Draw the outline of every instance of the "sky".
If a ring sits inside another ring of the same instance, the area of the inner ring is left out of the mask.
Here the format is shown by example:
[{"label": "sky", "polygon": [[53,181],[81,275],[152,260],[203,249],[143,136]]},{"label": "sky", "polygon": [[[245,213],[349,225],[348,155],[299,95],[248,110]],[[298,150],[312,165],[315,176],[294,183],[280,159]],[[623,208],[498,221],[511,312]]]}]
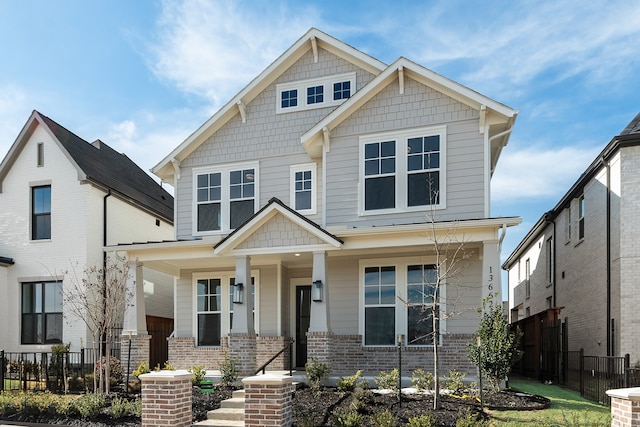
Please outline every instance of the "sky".
[{"label": "sky", "polygon": [[519,111],[514,130],[492,178],[491,216],[521,216],[522,225],[508,230],[501,253],[504,261],[542,214],[553,207],[602,149],[640,110],[640,57],[637,50],[640,40],[640,3],[636,0],[542,0],[530,1],[494,0],[292,1],[158,0],[0,0],[0,158],[4,157],[34,108],[88,141],[101,139],[148,171],[313,26],[387,64],[404,57]]}]

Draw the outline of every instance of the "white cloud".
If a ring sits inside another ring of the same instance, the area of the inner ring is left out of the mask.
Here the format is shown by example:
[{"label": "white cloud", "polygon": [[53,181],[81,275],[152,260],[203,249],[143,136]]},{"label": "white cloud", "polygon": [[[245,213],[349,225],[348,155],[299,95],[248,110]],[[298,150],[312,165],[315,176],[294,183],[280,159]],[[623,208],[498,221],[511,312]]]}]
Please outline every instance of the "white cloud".
[{"label": "white cloud", "polygon": [[228,1],[215,1],[195,0],[178,2],[164,0],[162,14],[158,24],[158,44],[152,48],[154,55],[153,71],[161,78],[174,84],[183,91],[206,97],[217,109],[273,61],[293,42],[312,26],[309,17],[317,16],[309,6],[299,6],[294,10],[275,6],[272,2],[245,4]]},{"label": "white cloud", "polygon": [[536,199],[551,198],[559,199],[579,177],[594,159],[601,147],[566,146],[556,149],[546,149],[539,147],[530,147],[519,150],[505,150],[501,157],[500,162],[492,179],[492,201],[515,203],[522,201],[532,202]]}]

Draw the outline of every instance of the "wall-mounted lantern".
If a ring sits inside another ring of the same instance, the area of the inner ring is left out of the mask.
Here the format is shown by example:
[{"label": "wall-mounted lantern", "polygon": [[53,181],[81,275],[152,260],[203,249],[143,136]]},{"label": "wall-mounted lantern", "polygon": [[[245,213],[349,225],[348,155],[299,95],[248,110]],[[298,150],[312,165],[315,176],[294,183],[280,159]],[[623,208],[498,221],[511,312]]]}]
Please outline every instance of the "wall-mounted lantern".
[{"label": "wall-mounted lantern", "polygon": [[317,280],[313,282],[312,289],[312,300],[315,302],[322,302],[323,298],[323,283],[321,280]]},{"label": "wall-mounted lantern", "polygon": [[242,283],[236,283],[234,286],[233,299],[233,303],[236,304],[243,304],[244,296],[244,287]]}]

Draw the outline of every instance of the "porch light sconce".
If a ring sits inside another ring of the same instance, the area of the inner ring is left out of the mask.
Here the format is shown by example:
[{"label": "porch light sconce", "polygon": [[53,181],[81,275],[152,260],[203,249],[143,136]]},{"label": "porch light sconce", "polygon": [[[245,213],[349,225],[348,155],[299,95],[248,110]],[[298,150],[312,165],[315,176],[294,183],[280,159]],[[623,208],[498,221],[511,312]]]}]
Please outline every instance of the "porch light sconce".
[{"label": "porch light sconce", "polygon": [[234,286],[233,299],[233,303],[236,304],[243,304],[244,294],[244,287],[242,283],[236,283]]},{"label": "porch light sconce", "polygon": [[397,342],[398,346],[402,346],[404,341],[404,334],[398,334],[397,337]]},{"label": "porch light sconce", "polygon": [[313,282],[312,291],[312,300],[315,302],[322,302],[323,298],[323,283],[321,280],[317,280]]}]

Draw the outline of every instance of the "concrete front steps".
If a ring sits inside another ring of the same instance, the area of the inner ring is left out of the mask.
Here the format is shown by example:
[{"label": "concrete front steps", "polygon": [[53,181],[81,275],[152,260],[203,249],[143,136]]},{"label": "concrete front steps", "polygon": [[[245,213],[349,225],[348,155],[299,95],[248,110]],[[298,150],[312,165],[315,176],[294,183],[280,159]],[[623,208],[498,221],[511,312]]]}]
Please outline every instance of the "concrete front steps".
[{"label": "concrete front steps", "polygon": [[219,408],[208,412],[207,416],[207,420],[195,423],[194,426],[207,426],[230,427],[241,427],[245,426],[244,419],[245,390],[237,390],[233,392],[232,398],[222,401]]}]

